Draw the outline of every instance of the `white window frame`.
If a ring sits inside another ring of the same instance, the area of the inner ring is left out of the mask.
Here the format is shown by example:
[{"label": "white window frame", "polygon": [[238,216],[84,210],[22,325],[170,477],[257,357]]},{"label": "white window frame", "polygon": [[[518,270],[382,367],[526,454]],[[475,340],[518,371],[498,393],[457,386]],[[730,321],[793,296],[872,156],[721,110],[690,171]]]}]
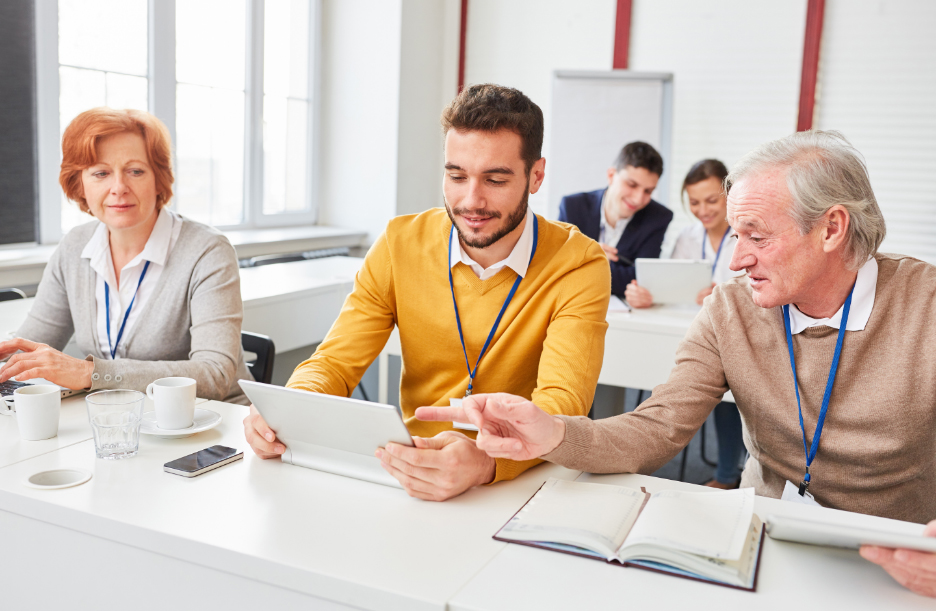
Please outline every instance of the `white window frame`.
[{"label": "white window frame", "polygon": [[[321,9],[321,0],[310,0],[309,89],[307,196],[309,207],[305,212],[263,214],[263,129],[262,125],[264,28],[264,0],[247,0],[247,30],[245,76],[244,219],[241,224],[217,226],[222,230],[285,227],[316,224],[318,217],[317,193],[319,152]],[[57,243],[61,238],[61,194],[58,178],[61,159],[59,113],[58,14],[58,0],[36,0],[36,47],[38,198],[41,244]],[[176,0],[148,0],[148,102],[150,112],[165,123],[172,139],[175,168],[176,116],[175,32]]]}]

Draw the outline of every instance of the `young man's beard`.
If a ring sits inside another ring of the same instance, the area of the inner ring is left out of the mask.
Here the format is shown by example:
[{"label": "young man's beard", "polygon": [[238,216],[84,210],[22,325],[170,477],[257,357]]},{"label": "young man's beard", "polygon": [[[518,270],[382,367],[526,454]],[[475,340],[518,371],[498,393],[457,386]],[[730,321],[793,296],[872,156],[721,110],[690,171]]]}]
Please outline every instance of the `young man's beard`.
[{"label": "young man's beard", "polygon": [[465,208],[457,208],[450,210],[446,202],[445,208],[447,213],[456,229],[459,237],[464,244],[471,248],[484,249],[497,242],[517,228],[526,217],[528,208],[529,179],[524,190],[524,196],[514,210],[510,212],[502,228],[487,237],[474,237],[463,232],[455,221],[455,216],[469,214],[473,216],[480,216],[486,218],[502,218],[502,213],[495,211],[470,214],[472,210]]}]

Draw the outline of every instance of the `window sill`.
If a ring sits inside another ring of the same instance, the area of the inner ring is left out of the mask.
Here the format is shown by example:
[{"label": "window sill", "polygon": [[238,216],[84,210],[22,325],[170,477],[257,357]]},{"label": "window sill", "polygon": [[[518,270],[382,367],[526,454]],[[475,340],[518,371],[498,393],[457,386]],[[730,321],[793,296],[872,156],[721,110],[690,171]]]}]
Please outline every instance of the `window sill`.
[{"label": "window sill", "polygon": [[[297,226],[299,227],[234,230],[224,232],[234,246],[238,259],[330,248],[354,248],[367,246],[367,231],[320,226]],[[57,245],[43,245],[22,248],[0,249],[0,287],[20,287],[37,285],[41,279],[43,271]]]}]

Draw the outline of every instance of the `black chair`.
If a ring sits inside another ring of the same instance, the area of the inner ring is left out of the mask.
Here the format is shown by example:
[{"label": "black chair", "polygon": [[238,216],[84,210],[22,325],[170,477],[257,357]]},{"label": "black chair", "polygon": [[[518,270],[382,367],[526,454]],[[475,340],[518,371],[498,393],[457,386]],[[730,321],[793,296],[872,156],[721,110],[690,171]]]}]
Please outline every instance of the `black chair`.
[{"label": "black chair", "polygon": [[275,349],[273,340],[268,336],[242,331],[241,335],[243,351],[256,354],[256,359],[251,362],[247,362],[248,369],[255,380],[267,384],[271,383],[273,372]]},{"label": "black chair", "polygon": [[14,288],[9,288],[7,289],[0,289],[0,302],[27,298],[27,296],[22,290]]}]

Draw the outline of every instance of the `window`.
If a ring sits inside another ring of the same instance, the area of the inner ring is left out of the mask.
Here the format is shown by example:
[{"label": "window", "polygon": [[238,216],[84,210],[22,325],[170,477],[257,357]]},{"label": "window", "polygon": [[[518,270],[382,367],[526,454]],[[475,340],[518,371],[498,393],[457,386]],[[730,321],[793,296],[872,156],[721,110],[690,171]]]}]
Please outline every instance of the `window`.
[{"label": "window", "polygon": [[[147,0],[97,0],[93,2],[82,0],[59,0],[59,121],[60,136],[75,116],[90,108],[104,106],[147,110]],[[61,216],[63,233],[90,218],[61,194]],[[105,37],[93,34],[105,31],[109,34]]]},{"label": "window", "polygon": [[[175,179],[173,209],[193,219],[224,228],[292,225],[316,222],[313,197],[315,45],[319,0],[57,0],[57,11],[37,11],[37,36],[38,80],[50,84],[51,61],[42,61],[43,53],[57,57],[57,113],[53,118],[50,105],[40,109],[39,123],[59,135],[78,113],[96,106],[147,109],[164,121],[173,137]],[[57,192],[55,209],[51,210],[52,170],[39,168],[45,174],[41,216],[43,224],[54,223],[62,232],[42,230],[43,241],[52,241],[89,218]],[[40,138],[40,148],[51,148],[51,138]]]}]

